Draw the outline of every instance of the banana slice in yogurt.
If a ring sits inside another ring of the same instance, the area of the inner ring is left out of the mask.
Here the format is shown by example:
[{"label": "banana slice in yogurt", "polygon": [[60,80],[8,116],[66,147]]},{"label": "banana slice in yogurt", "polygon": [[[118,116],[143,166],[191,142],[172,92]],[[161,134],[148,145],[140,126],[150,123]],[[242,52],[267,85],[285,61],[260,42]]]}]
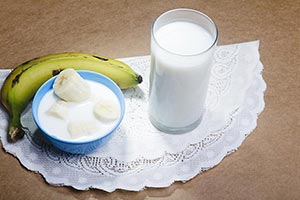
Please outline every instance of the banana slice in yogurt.
[{"label": "banana slice in yogurt", "polygon": [[83,121],[79,121],[75,120],[77,121],[72,121],[68,123],[68,130],[71,137],[71,138],[75,139],[81,137],[87,136],[92,134],[96,132],[98,129],[97,122],[92,120]]},{"label": "banana slice in yogurt", "polygon": [[88,84],[75,70],[71,68],[68,68],[60,72],[55,81],[53,85],[53,88],[56,95],[62,99],[69,102],[80,102],[86,100],[90,97],[91,93],[90,88]]},{"label": "banana slice in yogurt", "polygon": [[120,114],[120,107],[118,103],[114,101],[110,100],[99,100],[95,105],[93,110],[95,115],[99,120],[106,121],[113,121],[119,118]]},{"label": "banana slice in yogurt", "polygon": [[68,107],[67,102],[66,102],[62,100],[59,99],[55,101],[51,106],[47,112],[48,114],[61,119],[65,119],[67,117],[68,113]]}]

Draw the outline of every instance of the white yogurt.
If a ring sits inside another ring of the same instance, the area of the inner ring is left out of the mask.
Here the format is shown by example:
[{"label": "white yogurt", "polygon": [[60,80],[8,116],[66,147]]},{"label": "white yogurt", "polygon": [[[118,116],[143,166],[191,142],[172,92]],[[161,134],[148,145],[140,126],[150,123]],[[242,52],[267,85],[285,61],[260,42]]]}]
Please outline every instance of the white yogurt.
[{"label": "white yogurt", "polygon": [[[54,93],[53,89],[47,92],[42,99],[39,106],[38,113],[38,117],[41,127],[49,134],[60,139],[71,141],[81,142],[94,139],[103,136],[115,126],[118,120],[118,119],[108,122],[99,120],[94,114],[93,109],[95,104],[101,100],[105,100],[114,101],[119,107],[121,109],[120,103],[116,95],[108,88],[104,85],[100,83],[94,81],[86,80],[89,85],[91,89],[92,93],[91,97],[87,100],[79,103],[73,102],[67,102],[68,112],[65,117],[65,119],[61,119],[52,115],[50,115],[47,112],[50,108],[58,99],[58,98]],[[75,121],[87,121],[96,122],[97,129],[90,134],[86,135],[76,138],[72,138],[68,130],[68,126],[69,122],[73,122]]]},{"label": "white yogurt", "polygon": [[175,129],[189,126],[200,121],[203,113],[205,100],[209,81],[213,50],[205,51],[213,45],[213,36],[206,30],[197,24],[185,21],[176,21],[165,25],[156,30],[152,36],[151,45],[151,63],[150,84],[149,107],[149,112],[150,118],[153,124],[162,130],[167,129]]}]

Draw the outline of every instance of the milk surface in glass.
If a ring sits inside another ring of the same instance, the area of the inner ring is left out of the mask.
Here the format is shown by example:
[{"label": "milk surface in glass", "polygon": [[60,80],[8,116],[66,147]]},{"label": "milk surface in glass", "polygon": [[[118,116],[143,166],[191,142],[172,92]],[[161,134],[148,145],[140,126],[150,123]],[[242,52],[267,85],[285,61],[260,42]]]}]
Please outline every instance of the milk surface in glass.
[{"label": "milk surface in glass", "polygon": [[207,30],[200,25],[187,20],[178,20],[166,24],[158,28],[152,32],[151,45],[151,65],[150,82],[149,105],[149,117],[154,126],[166,132],[186,132],[196,127],[201,121],[204,110],[205,98],[206,98],[212,62],[213,47],[215,40],[214,36]]}]

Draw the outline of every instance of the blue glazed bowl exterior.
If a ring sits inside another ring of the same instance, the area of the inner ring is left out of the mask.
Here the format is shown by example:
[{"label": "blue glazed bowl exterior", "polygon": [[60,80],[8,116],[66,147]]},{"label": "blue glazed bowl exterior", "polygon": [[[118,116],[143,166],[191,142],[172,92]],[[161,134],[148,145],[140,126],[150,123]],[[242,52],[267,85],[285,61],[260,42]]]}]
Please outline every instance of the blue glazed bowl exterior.
[{"label": "blue glazed bowl exterior", "polygon": [[95,81],[104,85],[108,87],[117,97],[120,103],[121,107],[121,114],[115,126],[108,132],[105,135],[90,141],[79,142],[63,140],[53,136],[49,133],[46,132],[40,124],[38,116],[38,109],[41,101],[43,97],[49,90],[53,89],[53,84],[56,78],[56,76],[52,78],[47,81],[39,88],[34,97],[32,105],[32,112],[34,120],[36,124],[51,144],[59,149],[70,153],[79,154],[85,154],[93,151],[103,145],[110,137],[113,132],[117,129],[121,122],[124,116],[125,110],[125,105],[123,93],[120,89],[112,80],[105,76],[95,72],[83,70],[79,70],[77,71],[83,79]]}]

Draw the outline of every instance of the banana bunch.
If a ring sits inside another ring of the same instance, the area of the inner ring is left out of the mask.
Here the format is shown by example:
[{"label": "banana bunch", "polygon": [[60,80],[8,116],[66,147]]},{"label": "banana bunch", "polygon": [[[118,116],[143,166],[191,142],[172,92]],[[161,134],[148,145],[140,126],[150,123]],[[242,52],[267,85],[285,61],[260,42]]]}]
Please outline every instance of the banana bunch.
[{"label": "banana bunch", "polygon": [[58,74],[63,70],[67,68],[72,68],[76,70],[88,70],[100,73],[110,78],[122,89],[133,87],[142,82],[142,76],[138,74],[126,64],[120,61],[114,59],[101,57],[97,55],[82,53],[61,53],[44,56],[30,60],[16,67],[7,77],[1,89],[1,102],[8,112],[9,116],[8,138],[12,141],[16,141],[24,136],[24,128],[22,125],[20,120],[21,114],[31,100],[38,89],[46,80]]}]

